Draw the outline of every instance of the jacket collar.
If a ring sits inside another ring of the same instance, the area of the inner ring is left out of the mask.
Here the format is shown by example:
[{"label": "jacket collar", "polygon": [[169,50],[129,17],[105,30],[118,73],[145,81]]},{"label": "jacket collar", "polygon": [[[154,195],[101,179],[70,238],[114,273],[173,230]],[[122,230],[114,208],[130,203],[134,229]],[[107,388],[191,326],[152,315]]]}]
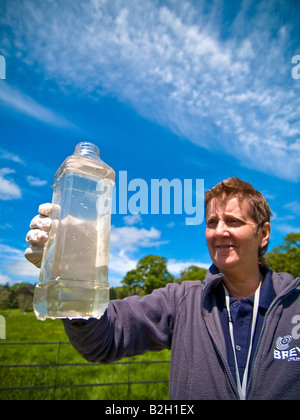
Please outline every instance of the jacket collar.
[{"label": "jacket collar", "polygon": [[[264,278],[267,276],[271,276],[272,285],[271,283],[270,292],[273,286],[273,298],[278,297],[287,293],[296,287],[299,291],[300,283],[300,278],[293,279],[293,276],[288,273],[277,273],[265,267],[260,265],[260,270]],[[224,275],[213,263],[208,270],[204,282],[204,287],[203,303],[204,300],[224,278]],[[270,302],[265,302],[265,305]]]},{"label": "jacket collar", "polygon": [[206,274],[206,276],[203,283],[205,287],[204,290],[204,296],[207,296],[213,289],[215,287],[223,280],[224,276],[224,274],[219,271],[218,267],[216,267],[213,263],[209,268]]}]

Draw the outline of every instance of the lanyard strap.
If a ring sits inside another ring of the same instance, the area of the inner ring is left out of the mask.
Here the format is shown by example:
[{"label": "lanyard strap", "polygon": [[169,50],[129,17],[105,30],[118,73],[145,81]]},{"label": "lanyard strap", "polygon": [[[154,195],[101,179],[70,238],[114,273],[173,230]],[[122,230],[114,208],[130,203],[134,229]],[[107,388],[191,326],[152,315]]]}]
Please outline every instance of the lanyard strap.
[{"label": "lanyard strap", "polygon": [[241,400],[246,400],[246,395],[248,378],[248,374],[253,343],[255,329],[258,313],[260,294],[261,286],[261,282],[258,288],[255,293],[254,302],[252,321],[251,331],[250,344],[248,352],[247,360],[244,373],[242,383],[241,381],[238,366],[237,358],[235,349],[235,345],[233,327],[233,323],[230,310],[230,296],[228,291],[224,284],[223,285],[225,292],[225,297],[227,310],[228,314],[229,324],[229,329],[232,347],[234,356],[236,373],[236,378],[238,390],[239,395]]}]

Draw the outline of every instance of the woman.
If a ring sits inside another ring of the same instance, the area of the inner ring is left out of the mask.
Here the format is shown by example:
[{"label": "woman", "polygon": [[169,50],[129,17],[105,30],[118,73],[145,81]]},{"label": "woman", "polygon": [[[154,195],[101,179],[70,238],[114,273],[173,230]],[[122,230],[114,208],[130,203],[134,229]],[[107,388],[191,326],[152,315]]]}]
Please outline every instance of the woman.
[{"label": "woman", "polygon": [[[295,279],[287,273],[279,274],[273,272],[266,267],[263,256],[266,251],[270,236],[270,209],[263,196],[249,184],[234,177],[219,184],[206,193],[205,199],[207,244],[213,263],[208,272],[203,285],[200,281],[184,282],[180,285],[173,283],[142,298],[134,296],[118,301],[111,301],[107,310],[100,320],[64,320],[65,329],[74,347],[89,361],[109,363],[124,357],[167,348],[172,350],[169,393],[171,399],[300,399],[300,338],[298,321],[300,313],[300,278]],[[26,253],[28,259],[38,258],[32,249]],[[27,239],[32,244],[33,231]]]}]

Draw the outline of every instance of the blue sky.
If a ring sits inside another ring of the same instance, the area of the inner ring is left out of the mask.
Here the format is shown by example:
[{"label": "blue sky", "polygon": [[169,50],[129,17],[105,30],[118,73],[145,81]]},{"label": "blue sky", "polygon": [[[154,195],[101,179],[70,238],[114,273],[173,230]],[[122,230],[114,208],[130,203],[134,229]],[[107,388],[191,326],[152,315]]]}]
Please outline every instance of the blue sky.
[{"label": "blue sky", "polygon": [[[292,78],[292,58],[300,52],[300,9],[297,1],[283,1],[122,0],[88,0],[75,2],[70,0],[2,0],[0,4],[0,53],[6,60],[6,79],[0,79],[0,283],[22,281],[37,282],[39,272],[23,258],[29,222],[37,212],[40,203],[51,201],[53,176],[62,161],[71,154],[79,141],[90,140],[99,145],[102,159],[114,168],[116,172],[127,171],[128,181],[138,178],[146,181],[150,186],[151,179],[204,179],[206,190],[232,174],[250,182],[266,196],[273,211],[271,249],[280,244],[288,233],[300,231],[299,181],[300,177],[300,79]],[[185,215],[141,215],[136,217],[117,214],[112,216],[112,227],[109,280],[114,287],[141,257],[151,253],[167,257],[169,270],[175,274],[192,263],[206,267],[211,263],[205,242],[205,225],[186,226]]]}]

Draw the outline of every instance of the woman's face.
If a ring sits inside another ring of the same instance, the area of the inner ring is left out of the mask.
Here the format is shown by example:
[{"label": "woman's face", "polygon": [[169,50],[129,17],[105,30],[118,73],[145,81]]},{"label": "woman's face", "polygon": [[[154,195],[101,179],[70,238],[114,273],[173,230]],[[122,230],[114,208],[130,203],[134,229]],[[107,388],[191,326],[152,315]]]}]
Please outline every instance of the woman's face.
[{"label": "woman's face", "polygon": [[206,213],[206,238],[210,255],[215,265],[225,274],[234,269],[243,269],[245,273],[253,268],[257,269],[259,247],[265,246],[268,242],[270,234],[270,224],[266,223],[262,228],[258,230],[257,225],[251,216],[250,207],[246,199],[240,202],[237,197],[228,197],[226,200],[214,198],[208,203]]}]

